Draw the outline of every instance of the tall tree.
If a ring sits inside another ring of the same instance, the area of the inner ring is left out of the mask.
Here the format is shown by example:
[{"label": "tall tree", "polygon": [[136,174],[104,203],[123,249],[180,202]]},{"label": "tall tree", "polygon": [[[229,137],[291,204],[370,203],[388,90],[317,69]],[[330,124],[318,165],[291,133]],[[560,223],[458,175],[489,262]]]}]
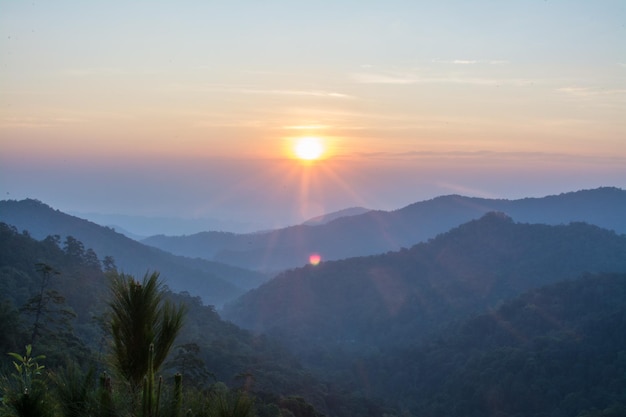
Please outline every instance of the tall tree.
[{"label": "tall tree", "polygon": [[30,340],[30,344],[34,343],[36,338],[40,336],[42,325],[42,316],[48,312],[47,307],[50,301],[60,304],[65,300],[54,291],[48,289],[52,276],[61,274],[50,265],[43,263],[36,264],[37,269],[41,274],[41,278],[39,292],[29,300],[25,306],[20,309],[24,312],[29,313],[34,315],[34,320]]},{"label": "tall tree", "polygon": [[83,243],[77,239],[72,236],[67,236],[64,243],[64,252],[69,256],[76,259],[83,261],[85,256],[85,249]]},{"label": "tall tree", "polygon": [[[122,377],[128,381],[135,392],[140,387],[144,378],[149,372],[156,372],[167,356],[183,324],[186,309],[181,305],[176,306],[164,299],[165,291],[162,284],[159,280],[159,272],[144,275],[142,282],[137,281],[133,276],[125,274],[113,274],[111,287],[112,293],[112,299],[109,304],[111,311],[110,329],[113,339],[113,364]],[[154,352],[152,362],[152,369],[150,369],[150,344],[154,344]]]}]

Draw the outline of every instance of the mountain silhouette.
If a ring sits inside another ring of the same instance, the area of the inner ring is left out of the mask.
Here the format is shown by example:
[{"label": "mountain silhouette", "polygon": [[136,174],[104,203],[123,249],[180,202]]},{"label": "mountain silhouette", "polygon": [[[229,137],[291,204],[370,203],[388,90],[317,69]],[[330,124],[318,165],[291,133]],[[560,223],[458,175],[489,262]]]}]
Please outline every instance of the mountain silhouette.
[{"label": "mountain silhouette", "polygon": [[242,294],[248,289],[255,287],[268,278],[263,275],[240,268],[201,259],[194,259],[173,255],[162,250],[142,244],[108,228],[54,209],[37,200],[29,199],[20,201],[6,200],[0,202],[0,220],[21,230],[26,230],[33,237],[40,240],[50,235],[59,235],[62,241],[69,235],[82,242],[85,246],[94,250],[100,259],[112,255],[119,270],[142,277],[149,270],[158,270],[170,288],[175,291],[187,291],[202,298],[205,303],[217,306]]},{"label": "mountain silhouette", "polygon": [[302,223],[303,225],[314,226],[325,224],[331,221],[335,220],[339,218],[357,215],[363,214],[368,212],[372,210],[366,208],[360,207],[353,207],[326,214],[312,218]]},{"label": "mountain silhouette", "polygon": [[411,248],[379,255],[327,262],[287,271],[225,306],[222,312],[223,316],[244,327],[278,336],[296,350],[333,345],[356,350],[374,346],[403,346],[417,343],[444,324],[486,309],[530,289],[579,276],[584,273],[626,272],[626,236],[584,222],[557,226],[517,223],[502,213],[488,213],[481,218],[464,224],[427,242],[418,244]]},{"label": "mountain silhouette", "polygon": [[161,235],[149,237],[141,242],[175,254],[212,260],[260,271],[275,272],[306,265],[311,254],[316,253],[324,260],[335,260],[394,251],[425,241],[464,223],[494,211],[503,212],[520,222],[538,223],[555,225],[581,221],[626,234],[626,191],[618,188],[604,187],[591,190],[585,190],[538,198],[528,198],[513,200],[475,198],[456,195],[443,196],[413,204],[394,211],[371,210],[361,214],[340,217],[323,224],[304,224],[261,233],[241,234],[217,232],[203,232],[187,236],[170,237]]}]

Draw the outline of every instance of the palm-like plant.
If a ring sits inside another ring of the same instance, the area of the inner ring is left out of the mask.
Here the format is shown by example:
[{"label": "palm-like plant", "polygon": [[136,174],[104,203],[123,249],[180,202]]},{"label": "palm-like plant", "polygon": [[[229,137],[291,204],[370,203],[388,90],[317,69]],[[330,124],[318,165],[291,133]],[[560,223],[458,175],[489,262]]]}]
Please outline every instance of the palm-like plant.
[{"label": "palm-like plant", "polygon": [[[112,281],[112,298],[109,304],[111,309],[110,329],[113,337],[113,353],[112,360],[114,366],[121,376],[129,382],[133,391],[137,392],[147,374],[158,370],[168,354],[182,326],[185,313],[185,306],[176,306],[164,299],[165,292],[162,284],[159,280],[159,272],[145,275],[141,283],[135,280],[133,276],[124,274],[114,274]],[[151,345],[155,346],[152,361],[149,354]]]}]

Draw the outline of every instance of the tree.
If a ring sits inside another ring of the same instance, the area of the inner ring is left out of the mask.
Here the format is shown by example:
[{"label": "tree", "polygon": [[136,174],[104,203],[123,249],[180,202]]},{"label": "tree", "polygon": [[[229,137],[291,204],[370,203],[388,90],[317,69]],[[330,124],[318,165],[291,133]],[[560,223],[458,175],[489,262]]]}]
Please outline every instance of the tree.
[{"label": "tree", "polygon": [[97,270],[101,270],[102,266],[102,265],[95,252],[93,249],[90,248],[86,250],[84,257],[84,261],[85,265],[89,267]]},{"label": "tree", "polygon": [[21,309],[24,312],[34,314],[34,320],[30,339],[30,343],[33,344],[38,336],[40,336],[42,325],[42,316],[48,312],[47,307],[50,301],[52,301],[58,304],[62,304],[64,301],[60,295],[55,291],[48,289],[52,276],[61,274],[50,265],[43,263],[36,264],[37,270],[42,274],[39,291],[35,296],[28,300],[27,304]]},{"label": "tree", "polygon": [[72,236],[67,236],[65,240],[63,249],[66,254],[70,257],[83,261],[85,256],[85,251],[83,243]]},{"label": "tree", "polygon": [[33,321],[30,330],[29,343],[32,345],[37,344],[38,348],[46,353],[49,363],[54,365],[59,361],[63,361],[65,356],[71,356],[85,358],[88,354],[88,350],[82,341],[74,334],[73,322],[77,316],[73,309],[67,305],[65,297],[58,291],[52,288],[52,277],[61,274],[47,263],[37,263],[36,268],[42,274],[38,292],[25,303],[20,309],[20,313],[26,316],[31,316]]},{"label": "tree", "polygon": [[[113,365],[122,377],[129,382],[132,390],[136,392],[142,384],[145,376],[158,370],[168,354],[183,324],[186,309],[181,305],[176,306],[164,299],[165,291],[162,284],[159,280],[159,272],[154,272],[150,274],[146,273],[141,283],[135,280],[133,276],[125,274],[113,274],[111,287],[112,293],[112,299],[109,304],[111,312],[110,328],[113,340],[113,350],[112,359]],[[149,353],[152,344],[154,348],[153,358]]]},{"label": "tree", "polygon": [[105,272],[115,272],[117,271],[117,267],[116,267],[114,258],[111,256],[105,256],[103,262],[102,260],[102,265],[104,269]]},{"label": "tree", "polygon": [[210,378],[216,379],[216,376],[207,370],[206,365],[199,355],[200,351],[200,346],[196,343],[192,342],[177,346],[176,354],[171,361],[166,364],[164,368],[175,369],[181,375],[186,386],[201,387],[206,386]]}]

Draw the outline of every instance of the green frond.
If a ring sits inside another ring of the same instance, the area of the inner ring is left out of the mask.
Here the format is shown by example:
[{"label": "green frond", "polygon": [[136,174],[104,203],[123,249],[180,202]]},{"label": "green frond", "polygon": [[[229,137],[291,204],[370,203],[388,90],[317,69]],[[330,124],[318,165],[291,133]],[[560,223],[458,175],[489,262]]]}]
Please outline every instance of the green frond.
[{"label": "green frond", "polygon": [[133,387],[138,388],[142,384],[144,376],[148,373],[150,366],[148,355],[150,345],[154,343],[154,354],[152,371],[156,371],[161,365],[167,356],[183,324],[185,309],[181,306],[175,307],[165,300],[163,286],[159,279],[159,272],[145,273],[142,281],[138,282],[132,275],[118,274],[113,275],[111,285],[112,298],[109,305],[111,310],[111,332],[113,336],[113,364],[121,375],[130,382]]}]

